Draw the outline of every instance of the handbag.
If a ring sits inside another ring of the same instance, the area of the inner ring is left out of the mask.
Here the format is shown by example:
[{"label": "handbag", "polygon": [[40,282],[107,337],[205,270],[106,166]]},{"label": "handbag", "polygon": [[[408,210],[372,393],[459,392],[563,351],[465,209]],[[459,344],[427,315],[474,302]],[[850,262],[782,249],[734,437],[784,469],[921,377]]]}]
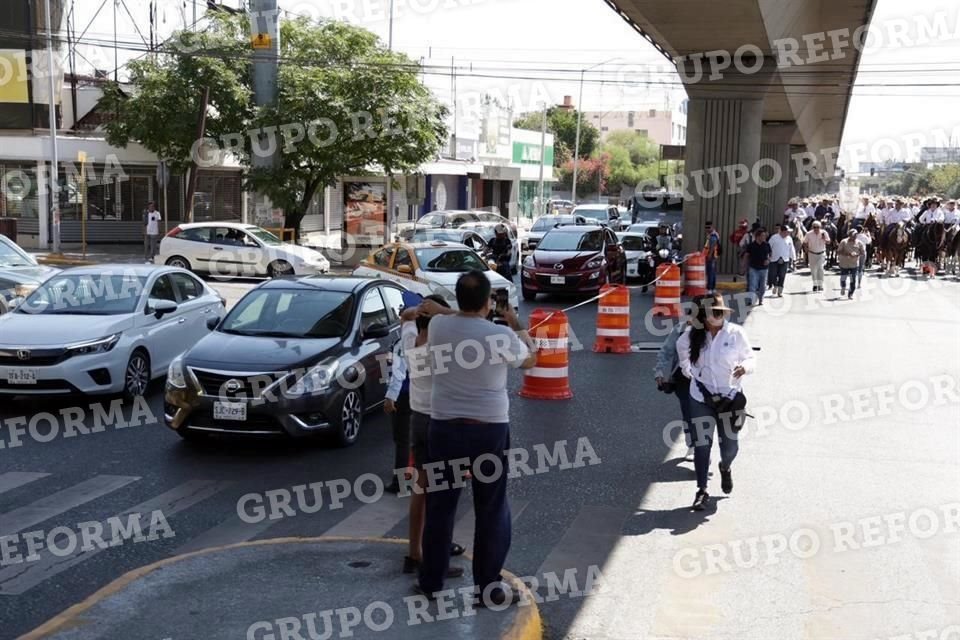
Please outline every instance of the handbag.
[{"label": "handbag", "polygon": [[676,392],[678,386],[689,382],[682,372],[682,371],[678,365],[669,379],[661,384],[660,391],[661,391],[667,394],[672,394]]},{"label": "handbag", "polygon": [[704,402],[715,414],[718,419],[722,421],[724,415],[734,416],[730,427],[734,433],[738,433],[744,427],[746,417],[754,417],[746,412],[747,399],[743,391],[737,391],[733,397],[710,393],[703,383],[698,380],[696,382],[704,398]]}]

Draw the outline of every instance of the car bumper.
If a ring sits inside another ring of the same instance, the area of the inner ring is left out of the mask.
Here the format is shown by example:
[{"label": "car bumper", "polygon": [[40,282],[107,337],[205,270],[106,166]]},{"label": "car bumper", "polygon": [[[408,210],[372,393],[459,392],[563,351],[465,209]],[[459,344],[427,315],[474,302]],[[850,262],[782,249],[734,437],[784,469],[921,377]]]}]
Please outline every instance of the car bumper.
[{"label": "car bumper", "polygon": [[[532,270],[524,267],[521,274],[523,289],[544,293],[555,292],[559,293],[568,292],[594,292],[600,289],[605,278],[605,274],[603,269],[566,273],[561,276],[554,270]],[[552,281],[556,276],[564,279],[563,283]]]},{"label": "car bumper", "polygon": [[[75,356],[54,364],[39,366],[31,365],[28,360],[22,365],[0,365],[0,394],[9,395],[62,395],[75,393],[90,394],[107,394],[119,392],[123,389],[123,377],[126,364],[126,351],[115,348],[107,353]],[[36,382],[31,384],[11,383],[11,374],[15,374],[25,369],[32,370],[36,377]]]},{"label": "car bumper", "polygon": [[295,265],[294,270],[296,275],[319,275],[328,273],[330,269],[329,263],[324,264],[306,263]]},{"label": "car bumper", "polygon": [[[191,386],[184,389],[175,388],[167,384],[164,400],[164,422],[170,428],[178,432],[185,431],[243,436],[281,436],[302,437],[328,432],[336,428],[344,392],[338,388],[299,398],[288,398],[278,391],[274,394],[250,399],[222,398],[201,393]],[[246,420],[227,420],[214,418],[215,403],[245,404],[246,408]]]}]

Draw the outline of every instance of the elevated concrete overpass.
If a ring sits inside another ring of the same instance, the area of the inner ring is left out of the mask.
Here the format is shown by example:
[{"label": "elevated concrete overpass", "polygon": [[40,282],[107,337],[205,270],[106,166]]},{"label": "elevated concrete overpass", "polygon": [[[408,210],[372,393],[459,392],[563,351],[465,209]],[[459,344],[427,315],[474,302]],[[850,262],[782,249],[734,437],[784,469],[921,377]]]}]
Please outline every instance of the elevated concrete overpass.
[{"label": "elevated concrete overpass", "polygon": [[[677,67],[690,99],[689,106],[685,173],[693,199],[684,204],[686,250],[703,245],[703,221],[712,220],[725,238],[741,218],[760,218],[768,225],[778,221],[788,197],[818,192],[834,173],[828,150],[839,147],[860,59],[860,49],[852,44],[864,37],[877,0],[604,0]],[[721,167],[743,166],[756,171],[748,181],[730,189],[730,182],[740,182],[733,169],[716,173]],[[736,258],[728,250],[721,266],[724,271],[732,269]],[[784,171],[777,181],[773,162]]]}]

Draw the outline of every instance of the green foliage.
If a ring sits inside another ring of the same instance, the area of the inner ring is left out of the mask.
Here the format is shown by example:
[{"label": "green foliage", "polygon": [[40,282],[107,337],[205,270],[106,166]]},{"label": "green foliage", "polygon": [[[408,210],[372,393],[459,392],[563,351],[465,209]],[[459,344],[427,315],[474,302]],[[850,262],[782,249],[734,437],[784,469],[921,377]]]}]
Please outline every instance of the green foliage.
[{"label": "green foliage", "polygon": [[[547,109],[547,131],[554,135],[555,158],[554,163],[555,167],[562,167],[568,160],[572,159],[576,143],[576,132],[578,112],[572,109],[568,110],[557,106]],[[579,154],[581,158],[590,157],[596,149],[600,136],[598,129],[584,119],[581,123],[579,147]],[[515,120],[514,126],[525,129],[540,130],[542,126],[542,112],[535,112],[523,116]]]}]

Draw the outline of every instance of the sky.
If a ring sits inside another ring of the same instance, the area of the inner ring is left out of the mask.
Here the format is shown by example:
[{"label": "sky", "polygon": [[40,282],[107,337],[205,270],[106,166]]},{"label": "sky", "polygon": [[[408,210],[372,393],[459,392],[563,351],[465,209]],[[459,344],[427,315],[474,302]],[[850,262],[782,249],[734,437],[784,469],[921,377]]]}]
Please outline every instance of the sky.
[{"label": "sky", "polygon": [[[396,0],[392,45],[428,67],[423,79],[439,98],[448,102],[455,93],[461,108],[486,91],[510,100],[518,111],[538,110],[544,102],[560,103],[566,94],[589,111],[638,110],[675,104],[685,97],[677,75],[665,59],[601,0]],[[879,161],[891,156],[914,161],[920,146],[933,146],[940,140],[960,139],[960,3],[950,0],[878,0],[871,27],[872,39],[864,51],[846,123],[840,163],[854,171],[856,161]],[[289,15],[347,19],[388,39],[387,0],[280,0],[280,8]],[[113,0],[74,0],[77,27],[81,32],[90,22],[85,39],[113,39]],[[117,0],[117,40],[127,44],[147,36],[147,0]],[[193,0],[158,0],[161,36],[192,22]],[[87,67],[114,69],[113,52],[109,47],[80,46],[79,52],[88,59]],[[119,51],[120,64],[137,52]],[[92,16],[103,2],[102,12],[90,23]],[[241,0],[225,0],[228,5],[239,6]],[[201,15],[204,2],[197,0]]]}]

